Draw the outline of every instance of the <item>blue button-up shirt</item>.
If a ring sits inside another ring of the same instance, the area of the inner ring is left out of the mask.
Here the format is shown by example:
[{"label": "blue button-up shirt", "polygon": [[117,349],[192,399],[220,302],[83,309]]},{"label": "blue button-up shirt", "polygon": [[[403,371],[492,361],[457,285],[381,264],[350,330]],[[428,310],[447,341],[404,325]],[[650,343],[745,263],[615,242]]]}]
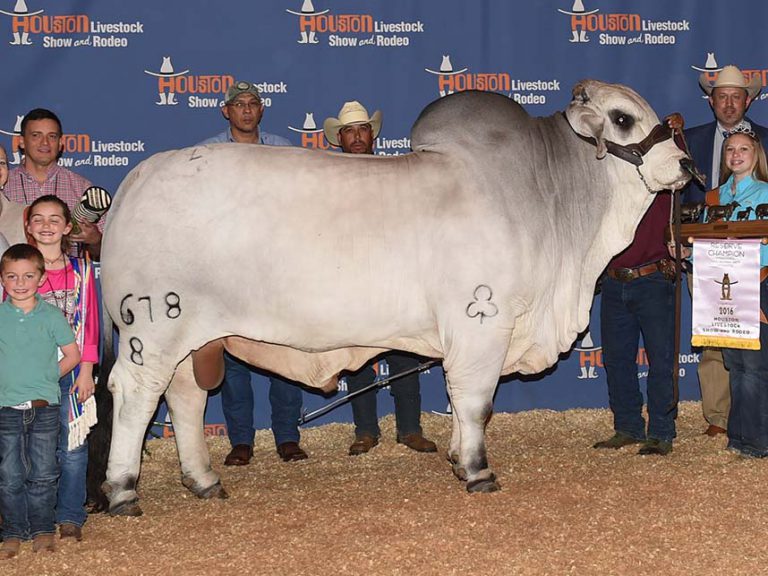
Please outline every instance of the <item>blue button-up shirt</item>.
[{"label": "blue button-up shirt", "polygon": [[[291,142],[287,139],[261,130],[259,130],[259,144],[274,146],[292,146]],[[231,128],[227,128],[226,130],[214,136],[200,142],[199,145],[213,144],[218,143],[235,142],[231,132]]]}]

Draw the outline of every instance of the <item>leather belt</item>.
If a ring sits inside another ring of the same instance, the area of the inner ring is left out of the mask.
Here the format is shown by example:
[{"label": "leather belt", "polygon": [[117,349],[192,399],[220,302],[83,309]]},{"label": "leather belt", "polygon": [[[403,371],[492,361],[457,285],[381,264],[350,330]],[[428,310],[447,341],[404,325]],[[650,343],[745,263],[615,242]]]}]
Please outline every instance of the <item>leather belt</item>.
[{"label": "leather belt", "polygon": [[629,282],[638,278],[646,276],[661,270],[660,265],[662,260],[639,267],[633,268],[607,268],[607,275],[612,278],[621,282]]},{"label": "leather belt", "polygon": [[45,400],[39,399],[37,400],[31,400],[31,407],[34,408],[38,408],[47,407],[49,404],[49,402]]}]

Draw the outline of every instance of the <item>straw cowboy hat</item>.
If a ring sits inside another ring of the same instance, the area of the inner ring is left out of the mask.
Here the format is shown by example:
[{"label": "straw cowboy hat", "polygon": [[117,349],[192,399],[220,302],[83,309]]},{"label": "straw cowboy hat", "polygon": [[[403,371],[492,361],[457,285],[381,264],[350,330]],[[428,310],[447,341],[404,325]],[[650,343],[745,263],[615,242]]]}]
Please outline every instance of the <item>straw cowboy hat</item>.
[{"label": "straw cowboy hat", "polygon": [[326,119],[323,124],[323,128],[327,141],[335,146],[339,146],[338,137],[338,133],[341,128],[349,125],[370,123],[372,130],[374,140],[378,135],[381,128],[381,112],[377,110],[370,118],[367,111],[358,101],[351,101],[344,104],[339,113],[338,118],[331,117]]},{"label": "straw cowboy hat", "polygon": [[710,96],[714,88],[732,87],[745,89],[750,99],[754,99],[762,89],[762,79],[758,76],[753,74],[748,83],[740,69],[733,65],[726,65],[718,74],[716,79],[713,83],[709,81],[707,73],[702,73],[699,79],[700,87]]}]

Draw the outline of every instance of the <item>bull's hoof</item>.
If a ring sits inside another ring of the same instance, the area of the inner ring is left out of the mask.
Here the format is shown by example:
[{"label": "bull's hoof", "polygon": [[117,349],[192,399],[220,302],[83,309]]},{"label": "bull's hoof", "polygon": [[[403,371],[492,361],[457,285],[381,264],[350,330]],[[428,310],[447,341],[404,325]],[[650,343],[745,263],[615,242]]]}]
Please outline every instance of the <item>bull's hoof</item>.
[{"label": "bull's hoof", "polygon": [[112,516],[123,516],[136,517],[140,516],[144,513],[136,500],[131,502],[124,502],[113,507],[111,506],[108,513]]},{"label": "bull's hoof", "polygon": [[197,496],[201,499],[225,499],[229,498],[229,495],[224,488],[220,481],[216,483],[203,491],[197,493]]},{"label": "bull's hoof", "polygon": [[474,481],[467,482],[466,488],[469,493],[491,493],[500,490],[500,486],[496,480],[495,475],[492,474],[490,478],[474,480]]}]

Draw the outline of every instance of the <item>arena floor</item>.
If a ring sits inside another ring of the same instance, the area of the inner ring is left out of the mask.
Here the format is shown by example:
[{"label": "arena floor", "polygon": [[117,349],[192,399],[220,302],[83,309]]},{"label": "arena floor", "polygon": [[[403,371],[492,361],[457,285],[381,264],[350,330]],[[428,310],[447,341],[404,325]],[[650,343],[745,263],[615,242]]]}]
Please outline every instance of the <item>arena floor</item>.
[{"label": "arena floor", "polygon": [[768,462],[743,458],[725,450],[725,438],[705,438],[699,403],[682,403],[675,447],[670,457],[636,456],[636,446],[614,451],[596,451],[590,445],[611,434],[611,416],[606,410],[540,411],[495,415],[488,428],[489,459],[502,485],[502,492],[469,496],[452,474],[444,456],[450,433],[450,419],[426,414],[423,423],[427,435],[439,442],[439,455],[417,454],[395,443],[392,417],[385,418],[383,443],[366,456],[351,458],[345,454],[352,437],[351,425],[337,424],[305,430],[303,443],[311,459],[287,465],[276,457],[269,432],[258,432],[255,460],[248,467],[232,468],[220,465],[229,447],[225,438],[210,439],[212,458],[231,497],[227,500],[200,501],[181,487],[175,446],[170,439],[150,442],[139,489],[145,516],[134,518],[89,517],[83,542],[62,544],[55,554],[34,554],[26,544],[18,558],[0,562],[2,574],[212,575],[477,575],[680,575],[703,574],[755,575],[768,573],[768,552],[764,541],[768,532]]}]

